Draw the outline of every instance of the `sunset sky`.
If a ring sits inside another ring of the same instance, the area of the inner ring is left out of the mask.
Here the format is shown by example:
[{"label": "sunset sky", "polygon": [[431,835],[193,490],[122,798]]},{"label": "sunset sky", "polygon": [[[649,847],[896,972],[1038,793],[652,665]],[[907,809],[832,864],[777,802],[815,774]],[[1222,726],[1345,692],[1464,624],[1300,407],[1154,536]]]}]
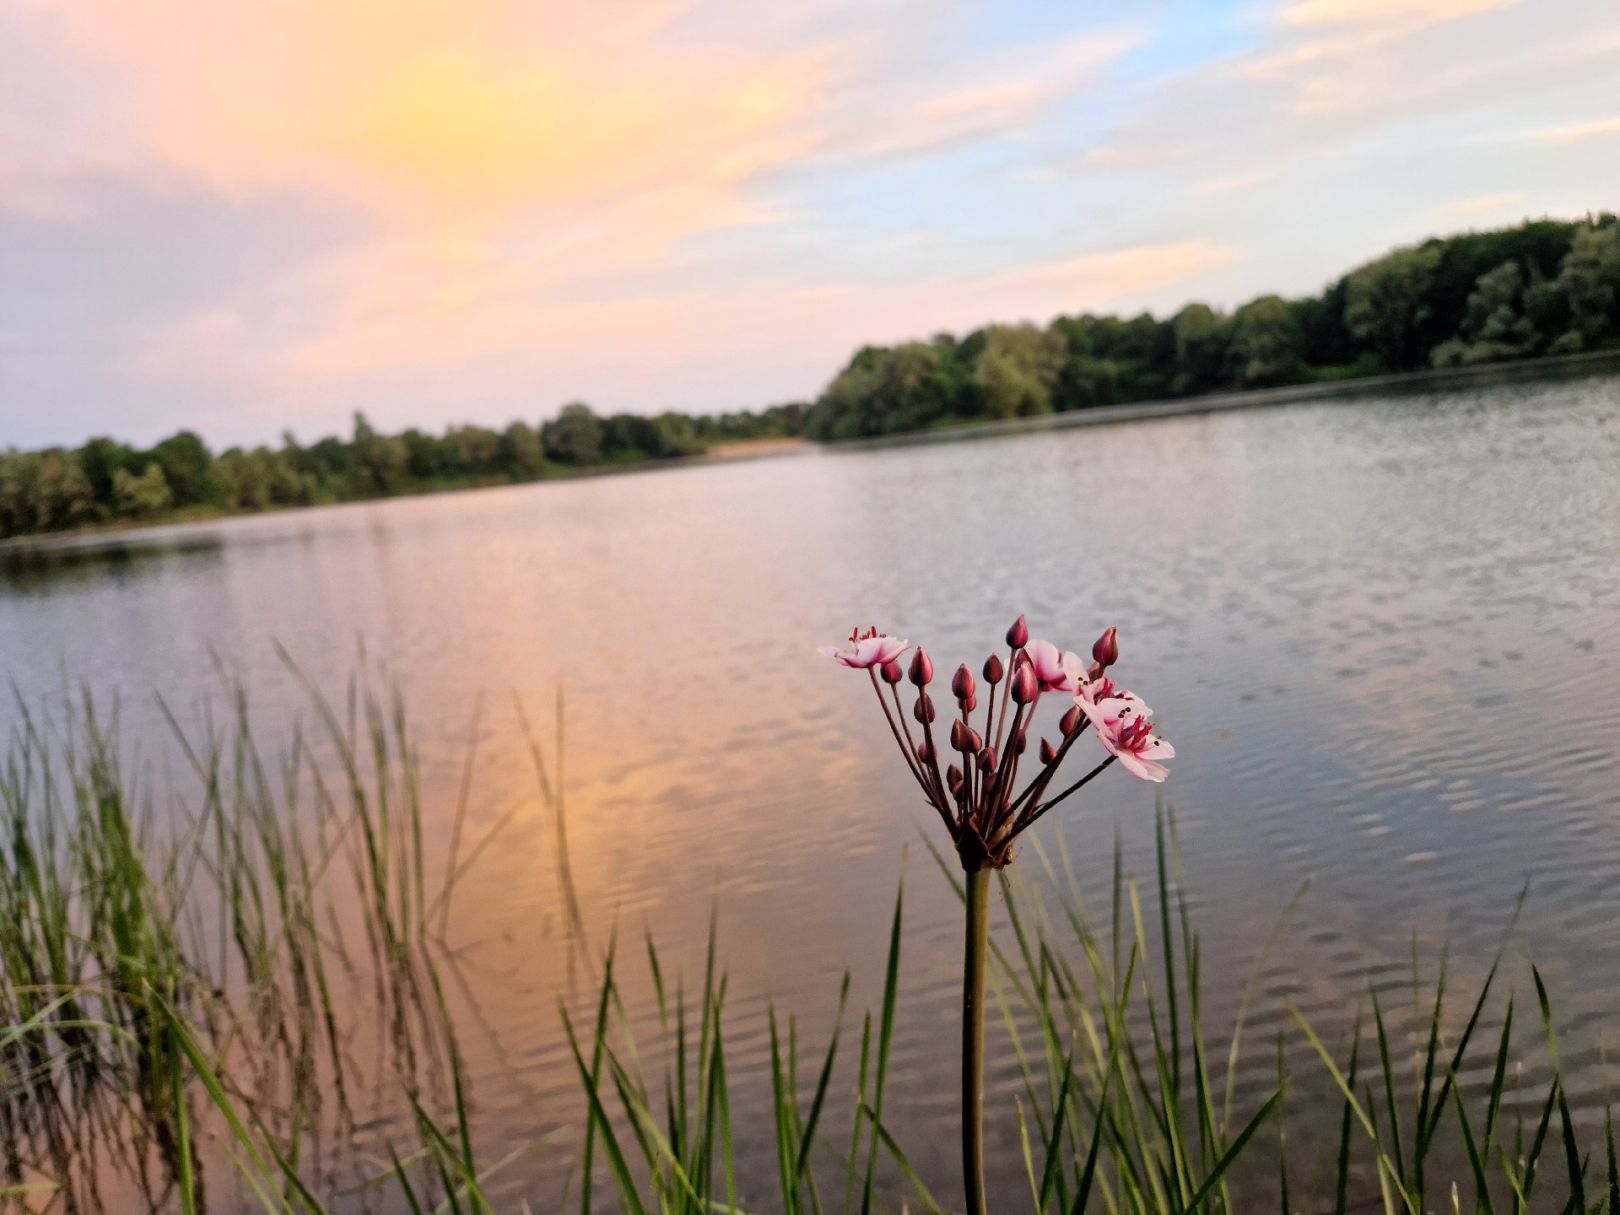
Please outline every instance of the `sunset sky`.
[{"label": "sunset sky", "polygon": [[185,425],[219,446],[346,430],[356,408],[382,428],[541,419],[576,397],[604,411],[722,410],[814,396],[857,344],[1076,310],[1173,309],[1192,297],[1229,305],[1264,291],[1311,292],[1361,259],[1426,234],[1620,206],[1620,6],[1612,0],[1288,0],[1121,4],[797,0],[792,4],[359,0],[0,0],[0,445],[38,446],[107,432],[142,444]]}]

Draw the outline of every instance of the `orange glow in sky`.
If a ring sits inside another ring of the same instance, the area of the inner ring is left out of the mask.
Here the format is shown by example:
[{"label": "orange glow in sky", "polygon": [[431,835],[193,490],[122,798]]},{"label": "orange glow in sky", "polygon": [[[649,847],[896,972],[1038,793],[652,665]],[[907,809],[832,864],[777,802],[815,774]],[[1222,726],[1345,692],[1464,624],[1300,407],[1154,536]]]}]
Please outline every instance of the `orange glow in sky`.
[{"label": "orange glow in sky", "polygon": [[139,441],[186,424],[223,443],[342,428],[356,407],[385,427],[543,417],[574,397],[608,410],[723,410],[812,396],[858,344],[1084,309],[1173,308],[1193,297],[1227,305],[1264,291],[1305,292],[1396,242],[1543,213],[1579,214],[1620,197],[1620,110],[1611,88],[1620,12],[1598,0],[1425,0],[1150,3],[1121,17],[1026,3],[737,5],[665,0],[588,4],[149,0],[0,0],[0,391],[9,443],[69,442],[109,429]]}]

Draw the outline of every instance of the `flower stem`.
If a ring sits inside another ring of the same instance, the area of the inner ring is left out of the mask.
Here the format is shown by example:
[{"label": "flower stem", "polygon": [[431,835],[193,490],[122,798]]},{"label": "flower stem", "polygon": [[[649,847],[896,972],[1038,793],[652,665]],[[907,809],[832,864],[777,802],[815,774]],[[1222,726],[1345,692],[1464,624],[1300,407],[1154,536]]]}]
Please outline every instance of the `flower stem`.
[{"label": "flower stem", "polygon": [[984,1007],[990,899],[990,868],[981,868],[966,875],[966,925],[964,967],[962,1060],[962,1141],[966,1215],[986,1215],[983,1132]]}]

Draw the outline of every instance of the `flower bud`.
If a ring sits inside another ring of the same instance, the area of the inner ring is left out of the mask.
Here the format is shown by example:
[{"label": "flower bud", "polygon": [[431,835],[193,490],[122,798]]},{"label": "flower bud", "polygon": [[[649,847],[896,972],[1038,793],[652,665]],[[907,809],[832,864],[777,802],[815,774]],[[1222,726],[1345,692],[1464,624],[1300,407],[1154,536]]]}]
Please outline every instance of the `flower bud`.
[{"label": "flower bud", "polygon": [[1080,727],[1082,713],[1081,706],[1077,703],[1069,708],[1060,719],[1059,726],[1061,732],[1066,739],[1076,733]]},{"label": "flower bud", "polygon": [[1000,682],[1004,674],[1004,668],[998,656],[992,654],[986,661],[983,667],[983,674],[986,681],[993,686]]},{"label": "flower bud", "polygon": [[1027,750],[1027,730],[1021,728],[1010,741],[1009,744],[1012,750],[1015,755],[1021,755]]},{"label": "flower bud", "polygon": [[1025,616],[1021,614],[1007,632],[1006,637],[1007,644],[1014,649],[1022,648],[1029,641],[1029,631]]},{"label": "flower bud", "polygon": [[915,718],[919,723],[928,724],[934,721],[936,717],[936,711],[932,701],[926,692],[920,692],[915,703],[913,712]]},{"label": "flower bud", "polygon": [[1119,660],[1119,650],[1117,628],[1110,626],[1101,635],[1092,647],[1092,656],[1098,667],[1104,670]]},{"label": "flower bud", "polygon": [[970,748],[972,732],[964,721],[957,720],[952,723],[950,740],[952,748],[959,752],[967,752]]},{"label": "flower bud", "polygon": [[992,774],[996,769],[997,756],[995,748],[987,746],[980,751],[976,758],[981,771]]},{"label": "flower bud", "polygon": [[951,764],[947,770],[947,783],[953,795],[959,793],[964,783],[964,774],[962,768],[955,764]]},{"label": "flower bud", "polygon": [[1010,689],[1011,698],[1018,705],[1028,704],[1035,699],[1039,691],[1039,681],[1032,666],[1027,663],[1021,663],[1013,674]]},{"label": "flower bud", "polygon": [[931,763],[935,757],[935,750],[931,742],[926,739],[916,747],[916,752],[919,760],[925,764]]},{"label": "flower bud", "polygon": [[933,678],[933,666],[923,647],[919,645],[910,664],[909,677],[911,682],[919,688],[926,686]]},{"label": "flower bud", "polygon": [[891,685],[897,684],[903,677],[903,672],[898,662],[890,661],[881,665],[881,676],[884,682]]},{"label": "flower bud", "polygon": [[975,682],[971,673],[965,665],[960,666],[953,676],[951,687],[954,695],[960,701],[968,700],[974,696],[975,688]]},{"label": "flower bud", "polygon": [[984,741],[980,733],[974,729],[970,729],[969,734],[970,750],[975,754],[984,747]]},{"label": "flower bud", "polygon": [[1046,739],[1042,738],[1039,749],[1039,756],[1040,760],[1043,765],[1050,765],[1056,757],[1056,750],[1050,742]]},{"label": "flower bud", "polygon": [[977,705],[976,694],[970,694],[966,699],[961,702],[961,707],[966,713],[971,713],[976,709]]}]

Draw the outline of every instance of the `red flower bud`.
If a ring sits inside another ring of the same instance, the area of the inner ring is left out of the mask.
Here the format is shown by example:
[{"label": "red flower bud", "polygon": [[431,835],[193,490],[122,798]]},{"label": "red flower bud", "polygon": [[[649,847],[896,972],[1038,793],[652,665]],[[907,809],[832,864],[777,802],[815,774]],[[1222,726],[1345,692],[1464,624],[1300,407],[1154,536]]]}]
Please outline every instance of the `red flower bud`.
[{"label": "red flower bud", "polygon": [[964,781],[964,772],[957,764],[951,764],[947,770],[947,783],[953,794],[958,793],[963,785]]},{"label": "red flower bud", "polygon": [[1119,660],[1119,650],[1117,628],[1111,626],[1104,631],[1092,647],[1092,656],[1098,667],[1104,670]]},{"label": "red flower bud", "polygon": [[952,723],[950,741],[953,749],[960,752],[965,752],[969,750],[973,733],[963,721],[957,720]]},{"label": "red flower bud", "polygon": [[924,649],[919,644],[910,665],[909,676],[912,683],[921,688],[930,683],[933,677],[933,666]]},{"label": "red flower bud", "polygon": [[884,682],[891,685],[897,684],[903,677],[903,673],[899,664],[895,660],[882,664],[880,672]]},{"label": "red flower bud", "polygon": [[984,741],[980,733],[975,729],[970,729],[969,734],[970,748],[972,752],[976,753],[984,747]]},{"label": "red flower bud", "polygon": [[1056,750],[1050,742],[1046,739],[1042,738],[1039,749],[1039,754],[1040,760],[1043,765],[1050,765],[1056,757]]},{"label": "red flower bud", "polygon": [[965,665],[960,666],[953,676],[951,687],[953,693],[959,701],[969,700],[974,696],[975,688],[975,682],[971,673]]},{"label": "red flower bud", "polygon": [[1003,677],[1004,673],[1003,664],[997,655],[991,655],[986,661],[983,667],[983,675],[987,682],[993,686],[999,683]]},{"label": "red flower bud", "polygon": [[1020,729],[1015,736],[1011,739],[1009,744],[1015,755],[1022,755],[1027,749],[1027,729]]},{"label": "red flower bud", "polygon": [[1059,728],[1065,738],[1069,737],[1076,733],[1080,727],[1082,711],[1078,703],[1070,707],[1062,716],[1059,723]]},{"label": "red flower bud", "polygon": [[1029,641],[1029,631],[1025,616],[1021,614],[1007,632],[1006,637],[1007,644],[1014,649],[1022,648]]},{"label": "red flower bud", "polygon": [[936,717],[936,711],[931,699],[926,692],[920,692],[914,706],[914,717],[920,723],[927,724],[933,722]]},{"label": "red flower bud", "polygon": [[977,754],[977,762],[982,772],[993,773],[996,768],[997,756],[994,747],[985,747]]},{"label": "red flower bud", "polygon": [[1035,699],[1039,691],[1039,681],[1032,666],[1027,663],[1021,663],[1013,674],[1010,689],[1011,698],[1018,705],[1028,704]]},{"label": "red flower bud", "polygon": [[976,709],[977,703],[976,695],[970,694],[966,699],[961,702],[961,708],[966,712],[971,713]]},{"label": "red flower bud", "polygon": [[925,764],[932,762],[936,751],[929,740],[925,740],[917,746],[916,750],[918,758]]}]

